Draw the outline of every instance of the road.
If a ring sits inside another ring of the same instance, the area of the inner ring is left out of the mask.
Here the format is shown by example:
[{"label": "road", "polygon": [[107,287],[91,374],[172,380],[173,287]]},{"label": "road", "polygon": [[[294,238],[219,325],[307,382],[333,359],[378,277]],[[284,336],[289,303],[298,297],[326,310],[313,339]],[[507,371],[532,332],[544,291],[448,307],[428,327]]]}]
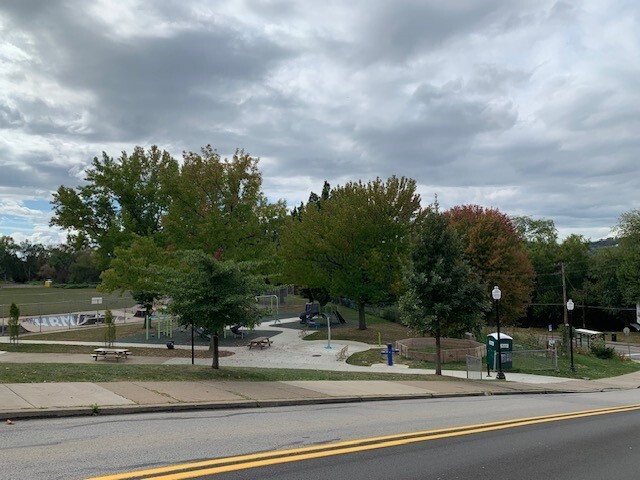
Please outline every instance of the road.
[{"label": "road", "polygon": [[[0,427],[3,456],[0,479],[78,479],[230,456],[325,445],[364,438],[448,428],[520,418],[612,407],[640,403],[638,391],[619,391],[593,394],[500,396],[398,401],[230,411],[191,412],[22,421]],[[328,457],[218,475],[213,478],[292,478],[310,480],[317,478],[455,478],[495,478],[508,471],[513,478],[566,478],[580,471],[581,480],[606,478],[603,472],[614,467],[611,478],[625,478],[624,471],[634,469],[626,478],[635,478],[640,462],[635,453],[639,428],[640,410],[451,437]]]}]

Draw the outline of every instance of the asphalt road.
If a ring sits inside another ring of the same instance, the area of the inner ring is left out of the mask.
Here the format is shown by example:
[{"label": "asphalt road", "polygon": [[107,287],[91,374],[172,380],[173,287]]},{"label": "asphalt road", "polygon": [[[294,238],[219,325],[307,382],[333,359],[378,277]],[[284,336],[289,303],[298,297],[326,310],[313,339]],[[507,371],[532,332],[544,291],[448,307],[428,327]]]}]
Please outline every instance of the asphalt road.
[{"label": "asphalt road", "polygon": [[505,478],[524,480],[552,479],[557,480],[589,480],[637,478],[640,465],[638,434],[640,427],[640,411],[633,411],[564,421],[532,426],[432,440],[401,446],[276,465],[264,468],[256,468],[198,478],[222,478],[232,480],[267,479],[290,480],[324,480],[330,478],[356,480],[421,479],[471,479],[475,480]]},{"label": "asphalt road", "polygon": [[[551,395],[521,395],[379,402],[230,411],[213,411],[19,421],[12,425],[0,424],[0,441],[2,448],[0,479],[78,479],[237,455],[323,445],[362,438],[454,427],[519,418],[640,403],[637,390],[591,394]],[[533,426],[426,441],[400,448],[394,447],[292,463],[284,466],[221,475],[215,478],[292,478],[305,480],[315,478],[357,478],[353,472],[361,468],[367,479],[388,477],[390,471],[395,478],[457,478],[449,472],[457,472],[458,478],[486,478],[479,475],[495,462],[509,469],[531,464],[531,472],[545,472],[553,465],[562,473],[567,464],[578,470],[582,465],[594,464],[584,470],[581,480],[606,477],[587,476],[591,472],[601,472],[600,467],[626,470],[625,463],[632,462],[635,470],[640,464],[633,455],[637,439],[628,436],[639,431],[637,422],[640,412],[550,423],[545,427]],[[516,470],[515,478],[562,478],[560,474],[526,477]],[[442,471],[441,476],[425,476],[436,467]],[[414,459],[423,456],[430,459],[418,465]],[[569,463],[563,460],[570,452],[574,455]],[[616,469],[611,478],[623,478]],[[382,457],[384,463],[368,463]],[[594,449],[600,448],[601,453],[593,454]],[[494,470],[491,478],[499,477]]]}]

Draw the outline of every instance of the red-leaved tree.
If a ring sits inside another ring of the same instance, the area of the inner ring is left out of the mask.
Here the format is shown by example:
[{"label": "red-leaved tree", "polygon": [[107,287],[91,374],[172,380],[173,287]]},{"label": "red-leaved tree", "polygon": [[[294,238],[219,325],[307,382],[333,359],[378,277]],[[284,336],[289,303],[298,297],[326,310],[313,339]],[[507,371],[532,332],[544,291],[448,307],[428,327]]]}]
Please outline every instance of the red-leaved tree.
[{"label": "red-leaved tree", "polygon": [[534,269],[525,249],[523,241],[510,218],[496,209],[490,209],[475,205],[456,206],[445,213],[458,234],[462,242],[466,259],[486,284],[486,294],[490,299],[490,292],[494,285],[498,285],[502,292],[500,307],[501,316],[507,324],[514,324],[523,316],[532,294],[534,275]]}]

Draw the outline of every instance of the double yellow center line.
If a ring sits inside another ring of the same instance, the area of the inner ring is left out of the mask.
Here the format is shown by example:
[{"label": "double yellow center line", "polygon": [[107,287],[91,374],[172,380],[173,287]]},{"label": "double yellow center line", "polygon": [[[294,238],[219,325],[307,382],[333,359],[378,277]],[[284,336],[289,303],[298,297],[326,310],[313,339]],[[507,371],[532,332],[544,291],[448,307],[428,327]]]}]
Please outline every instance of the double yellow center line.
[{"label": "double yellow center line", "polygon": [[91,478],[90,480],[112,480],[135,479],[171,480],[188,479],[227,472],[338,455],[404,445],[425,441],[473,434],[530,425],[561,421],[586,417],[639,410],[640,404],[617,407],[524,418],[472,425],[360,439],[310,447],[237,456],[170,466]]}]

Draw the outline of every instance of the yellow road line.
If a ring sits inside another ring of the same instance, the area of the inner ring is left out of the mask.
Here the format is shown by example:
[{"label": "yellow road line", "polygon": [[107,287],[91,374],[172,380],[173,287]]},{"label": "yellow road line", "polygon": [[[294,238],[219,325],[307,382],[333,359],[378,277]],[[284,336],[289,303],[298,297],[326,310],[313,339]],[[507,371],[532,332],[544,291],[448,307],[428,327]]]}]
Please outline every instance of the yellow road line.
[{"label": "yellow road line", "polygon": [[157,480],[180,480],[232,471],[266,466],[350,453],[410,444],[425,441],[486,432],[522,426],[546,423],[592,416],[639,410],[640,405],[625,406],[523,418],[457,427],[374,437],[317,446],[237,456],[183,464],[98,477],[94,477],[87,480],[118,480],[147,478]]}]

